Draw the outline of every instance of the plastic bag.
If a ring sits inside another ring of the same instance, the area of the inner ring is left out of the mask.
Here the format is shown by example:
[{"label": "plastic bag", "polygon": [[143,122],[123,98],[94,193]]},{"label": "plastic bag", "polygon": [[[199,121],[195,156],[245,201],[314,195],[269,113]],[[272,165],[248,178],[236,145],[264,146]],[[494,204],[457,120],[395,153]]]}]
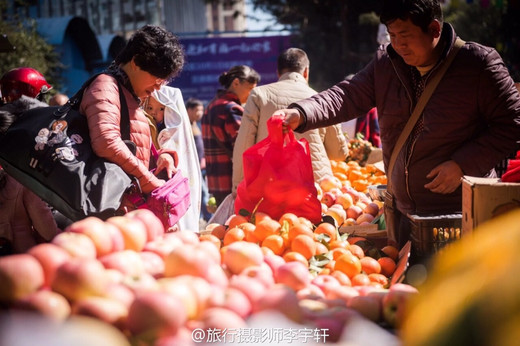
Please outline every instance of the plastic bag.
[{"label": "plastic bag", "polygon": [[319,223],[321,219],[321,204],[317,197],[317,192],[314,181],[308,142],[304,139],[296,140],[294,134],[291,130],[284,134],[282,130],[283,117],[271,117],[267,122],[269,136],[246,150],[243,155],[244,179],[238,186],[235,204],[235,213],[238,214],[242,208],[251,213],[258,203],[258,211],[263,212],[275,219],[279,219],[284,213],[290,212],[300,217],[304,217],[315,223]]}]

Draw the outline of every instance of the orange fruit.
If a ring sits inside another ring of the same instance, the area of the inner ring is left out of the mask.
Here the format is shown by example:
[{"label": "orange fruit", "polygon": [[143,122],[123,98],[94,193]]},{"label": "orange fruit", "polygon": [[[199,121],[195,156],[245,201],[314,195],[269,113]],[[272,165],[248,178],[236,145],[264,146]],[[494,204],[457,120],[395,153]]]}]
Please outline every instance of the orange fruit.
[{"label": "orange fruit", "polygon": [[245,240],[249,242],[256,243],[258,243],[258,239],[255,237],[254,233],[256,226],[250,222],[246,222],[236,226],[239,228],[243,230],[244,230],[245,236]]},{"label": "orange fruit", "polygon": [[214,225],[216,226],[212,227],[211,234],[215,236],[219,239],[221,240],[223,239],[227,229],[224,225]]},{"label": "orange fruit", "polygon": [[334,277],[339,281],[342,286],[352,286],[352,284],[350,278],[344,273],[338,270],[335,270],[330,274]]},{"label": "orange fruit", "polygon": [[361,258],[365,257],[365,255],[363,249],[359,246],[355,244],[351,244],[349,248],[350,251],[356,256],[361,259]]},{"label": "orange fruit", "polygon": [[312,230],[314,225],[313,225],[311,221],[304,217],[298,217],[298,218],[300,222],[301,223],[307,226]]},{"label": "orange fruit", "polygon": [[337,248],[343,248],[347,250],[349,249],[351,245],[345,240],[334,240],[329,243],[329,247],[331,250]]},{"label": "orange fruit", "polygon": [[229,229],[228,230],[224,236],[223,243],[224,245],[228,245],[234,242],[244,240],[245,238],[245,231],[237,227],[234,227]]},{"label": "orange fruit", "polygon": [[351,280],[352,286],[367,286],[371,284],[371,282],[367,274],[361,273],[360,274],[356,274]]},{"label": "orange fruit", "polygon": [[311,228],[304,224],[299,223],[288,229],[288,238],[289,242],[293,242],[292,241],[296,236],[301,235],[307,235],[314,238],[314,234]]},{"label": "orange fruit", "polygon": [[314,233],[318,235],[321,234],[325,234],[329,236],[330,241],[333,241],[337,239],[337,231],[335,226],[327,222],[322,222],[324,223],[319,224],[314,231]]},{"label": "orange fruit", "polygon": [[300,222],[298,216],[297,216],[293,213],[285,213],[280,217],[279,222],[282,226],[284,225],[284,221],[287,221],[289,228],[292,227]]},{"label": "orange fruit", "polygon": [[254,213],[254,220],[255,225],[257,225],[262,221],[266,219],[272,219],[269,215],[263,212],[260,212],[258,211]]},{"label": "orange fruit", "polygon": [[385,275],[387,277],[391,277],[394,272],[396,268],[396,263],[392,258],[388,257],[382,257],[377,260],[381,266],[381,274]]},{"label": "orange fruit", "polygon": [[332,258],[335,260],[340,256],[348,252],[349,250],[345,248],[341,247],[338,247],[331,250],[330,251],[332,255]]},{"label": "orange fruit", "polygon": [[274,255],[274,252],[270,249],[266,247],[261,246],[263,247],[261,247],[262,253],[265,255],[263,256]]},{"label": "orange fruit", "polygon": [[204,235],[200,235],[199,240],[202,241],[208,241],[212,243],[219,249],[221,248],[221,240],[216,236],[212,234],[202,234]]},{"label": "orange fruit", "polygon": [[362,268],[362,271],[368,275],[368,274],[377,273],[377,274],[381,273],[381,266],[378,261],[374,258],[369,256],[367,256],[360,259],[361,264]]},{"label": "orange fruit", "polygon": [[386,287],[388,284],[388,278],[382,274],[378,273],[371,273],[373,274],[368,274],[368,276],[371,282],[374,282],[380,284],[384,287]]},{"label": "orange fruit", "polygon": [[299,253],[303,255],[307,260],[314,256],[316,252],[316,244],[313,237],[303,234],[299,234],[293,239],[290,244],[291,250]]},{"label": "orange fruit", "polygon": [[271,249],[273,253],[277,255],[281,255],[283,254],[285,250],[285,246],[284,239],[279,235],[275,234],[267,236],[262,242],[260,246],[265,247]]},{"label": "orange fruit", "polygon": [[363,237],[355,236],[349,236],[347,239],[347,240],[350,244],[354,244],[359,241],[366,241],[367,239]]},{"label": "orange fruit", "polygon": [[286,262],[297,261],[298,261],[308,266],[308,262],[306,258],[301,254],[297,252],[293,251],[287,251],[289,252],[285,252],[282,257]]},{"label": "orange fruit", "polygon": [[397,261],[399,255],[399,251],[396,247],[389,245],[388,245],[384,247],[380,250],[395,261]]},{"label": "orange fruit", "polygon": [[316,250],[315,255],[327,254],[326,253],[330,250],[324,244],[320,242],[316,242]]},{"label": "orange fruit", "polygon": [[338,270],[344,273],[351,279],[357,274],[361,273],[361,263],[359,258],[354,255],[350,251],[347,253],[342,255],[336,259],[334,270]]},{"label": "orange fruit", "polygon": [[243,223],[248,222],[248,219],[245,217],[241,215],[237,214],[234,214],[230,216],[225,223],[226,224],[228,225],[228,228],[232,228],[237,226]]},{"label": "orange fruit", "polygon": [[268,236],[270,235],[279,234],[281,227],[279,222],[270,218],[267,219],[267,218],[257,223],[255,229],[253,233],[256,238],[261,242]]}]

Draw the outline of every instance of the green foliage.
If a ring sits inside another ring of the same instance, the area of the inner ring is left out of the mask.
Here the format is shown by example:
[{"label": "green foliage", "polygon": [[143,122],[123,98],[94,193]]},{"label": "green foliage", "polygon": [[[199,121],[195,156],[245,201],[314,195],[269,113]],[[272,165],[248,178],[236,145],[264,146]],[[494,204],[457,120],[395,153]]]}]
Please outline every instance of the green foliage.
[{"label": "green foliage", "polygon": [[48,82],[53,86],[54,90],[59,90],[61,85],[60,73],[63,67],[59,60],[59,56],[52,45],[48,44],[36,31],[36,26],[34,22],[24,26],[21,22],[9,23],[0,20],[0,33],[7,35],[9,40],[16,48],[14,52],[0,53],[0,75],[16,67],[31,67],[37,70],[43,74]]}]

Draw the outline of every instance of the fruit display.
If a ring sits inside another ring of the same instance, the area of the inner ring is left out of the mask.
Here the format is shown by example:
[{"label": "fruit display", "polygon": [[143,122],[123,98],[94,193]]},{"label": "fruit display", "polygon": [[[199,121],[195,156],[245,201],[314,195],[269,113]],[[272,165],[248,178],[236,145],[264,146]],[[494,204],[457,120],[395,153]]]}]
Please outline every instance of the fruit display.
[{"label": "fruit display", "polygon": [[413,287],[404,284],[388,285],[395,268],[398,254],[397,248],[370,249],[366,247],[366,239],[339,234],[337,227],[327,223],[313,225],[306,219],[287,213],[277,220],[261,213],[247,217],[233,214],[225,224],[210,224],[199,233],[184,231],[165,233],[161,222],[149,211],[143,209],[102,221],[92,217],[74,223],[50,242],[37,245],[26,253],[0,257],[0,305],[8,311],[34,311],[57,323],[64,323],[78,316],[89,316],[115,328],[133,345],[193,345],[195,331],[245,330],[267,313],[282,319],[292,328],[322,330],[327,343],[346,340],[349,323],[358,319],[377,327],[393,328],[401,323],[405,301],[417,293]]}]

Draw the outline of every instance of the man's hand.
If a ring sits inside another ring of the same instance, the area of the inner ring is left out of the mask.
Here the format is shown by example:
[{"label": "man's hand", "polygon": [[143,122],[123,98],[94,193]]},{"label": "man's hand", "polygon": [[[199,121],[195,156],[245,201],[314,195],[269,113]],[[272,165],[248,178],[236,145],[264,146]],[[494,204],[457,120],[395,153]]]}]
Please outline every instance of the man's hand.
[{"label": "man's hand", "polygon": [[283,131],[287,133],[287,128],[291,128],[293,130],[303,123],[303,117],[301,117],[299,111],[295,109],[283,109],[277,111],[273,113],[273,116],[281,116],[284,118],[283,125]]},{"label": "man's hand", "polygon": [[423,186],[433,192],[443,194],[448,194],[456,190],[461,183],[461,179],[464,175],[462,170],[458,164],[452,160],[442,163],[430,171],[426,178],[434,180]]}]

